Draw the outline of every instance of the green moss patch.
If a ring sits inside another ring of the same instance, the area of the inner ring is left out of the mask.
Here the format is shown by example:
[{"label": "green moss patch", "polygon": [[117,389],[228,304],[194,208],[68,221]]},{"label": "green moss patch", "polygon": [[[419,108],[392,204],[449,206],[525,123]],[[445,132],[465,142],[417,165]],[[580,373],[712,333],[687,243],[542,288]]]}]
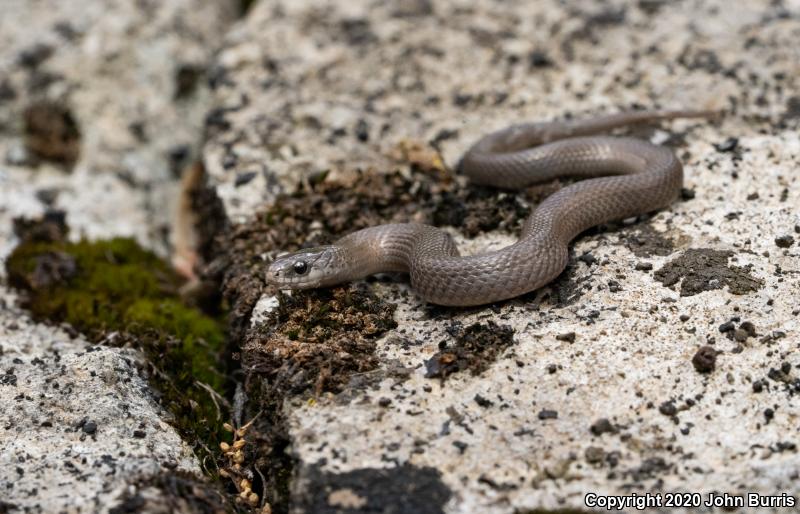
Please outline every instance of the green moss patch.
[{"label": "green moss patch", "polygon": [[214,447],[223,439],[219,399],[225,389],[224,361],[225,334],[221,323],[183,302],[177,292],[182,281],[165,262],[130,239],[120,238],[95,242],[81,241],[76,243],[35,238],[23,241],[6,260],[6,267],[11,285],[28,292],[24,304],[36,318],[57,322],[66,322],[95,342],[137,346],[147,355],[155,388],[162,394],[162,402],[173,415],[176,426],[188,440],[198,442],[198,446]]}]

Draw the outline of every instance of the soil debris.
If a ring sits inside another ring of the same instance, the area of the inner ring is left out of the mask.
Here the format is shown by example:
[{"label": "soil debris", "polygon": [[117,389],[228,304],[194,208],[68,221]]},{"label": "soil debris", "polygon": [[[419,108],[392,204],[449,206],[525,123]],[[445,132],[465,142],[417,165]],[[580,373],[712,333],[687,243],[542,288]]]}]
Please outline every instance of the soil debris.
[{"label": "soil debris", "polygon": [[728,264],[729,259],[735,254],[731,251],[726,251],[703,248],[686,250],[683,254],[667,263],[654,273],[654,277],[666,287],[670,287],[680,283],[680,296],[691,296],[706,291],[720,289],[726,286],[732,294],[742,295],[759,289],[763,286],[763,282],[750,275],[750,268],[746,266],[737,266]]},{"label": "soil debris", "polygon": [[791,247],[794,243],[794,239],[791,235],[783,235],[775,238],[775,243],[777,247],[783,248],[787,248]]},{"label": "soil debris", "polygon": [[377,367],[378,361],[374,354],[376,338],[397,325],[393,318],[394,306],[378,299],[365,288],[354,285],[323,290],[316,292],[295,292],[291,295],[280,294],[278,307],[266,322],[255,328],[248,336],[245,346],[244,366],[248,373],[266,379],[272,387],[288,395],[298,394],[311,389],[318,395],[324,392],[340,392],[352,374],[366,372]]},{"label": "soil debris", "polygon": [[[675,242],[664,234],[655,230],[649,223],[639,223],[632,230],[623,232],[624,241],[627,248],[638,257],[643,258],[647,258],[654,255],[659,256],[666,256],[672,254],[675,250]],[[650,268],[642,268],[646,270],[653,268],[651,264]]]},{"label": "soil debris", "polygon": [[25,144],[29,152],[42,159],[64,164],[70,166],[77,160],[80,150],[81,136],[78,125],[69,109],[64,105],[52,102],[39,102],[31,105],[24,111]]},{"label": "soil debris", "polygon": [[443,345],[439,352],[425,362],[426,370],[426,378],[446,378],[454,373],[468,370],[474,375],[478,375],[488,368],[504,350],[513,344],[514,331],[511,327],[497,324],[491,321],[485,323],[475,323],[466,327],[458,322],[453,322],[447,330],[456,342],[451,346]]},{"label": "soil debris", "polygon": [[696,371],[700,373],[710,373],[715,369],[716,363],[717,351],[711,346],[706,345],[699,348],[692,359],[692,363]]}]

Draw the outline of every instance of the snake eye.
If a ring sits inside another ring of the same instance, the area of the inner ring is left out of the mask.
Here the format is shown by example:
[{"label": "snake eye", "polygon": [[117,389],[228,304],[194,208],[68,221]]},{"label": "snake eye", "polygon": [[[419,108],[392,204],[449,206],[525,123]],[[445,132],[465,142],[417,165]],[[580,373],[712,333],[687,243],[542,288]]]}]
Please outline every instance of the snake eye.
[{"label": "snake eye", "polygon": [[304,261],[298,261],[293,264],[293,268],[294,272],[298,275],[302,275],[306,273],[308,269],[307,263]]}]

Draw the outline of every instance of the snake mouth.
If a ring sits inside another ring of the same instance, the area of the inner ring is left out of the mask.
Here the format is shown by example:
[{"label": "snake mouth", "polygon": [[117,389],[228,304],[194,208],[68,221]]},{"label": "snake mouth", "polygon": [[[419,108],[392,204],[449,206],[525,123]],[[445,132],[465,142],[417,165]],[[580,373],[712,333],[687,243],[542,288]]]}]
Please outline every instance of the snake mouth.
[{"label": "snake mouth", "polygon": [[317,281],[309,282],[287,281],[285,282],[272,282],[272,284],[276,286],[281,290],[302,290],[318,288],[322,287],[321,282]]},{"label": "snake mouth", "polygon": [[308,276],[292,276],[280,270],[275,270],[269,269],[266,274],[266,282],[282,290],[294,290],[318,288],[322,286],[322,281],[318,278],[312,278]]}]

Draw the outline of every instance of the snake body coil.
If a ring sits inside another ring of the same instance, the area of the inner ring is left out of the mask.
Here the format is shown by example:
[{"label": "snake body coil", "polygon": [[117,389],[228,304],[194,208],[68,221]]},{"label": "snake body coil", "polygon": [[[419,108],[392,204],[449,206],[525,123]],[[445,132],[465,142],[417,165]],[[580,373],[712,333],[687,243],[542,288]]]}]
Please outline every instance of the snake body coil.
[{"label": "snake body coil", "polygon": [[566,176],[584,179],[560,190],[544,200],[526,219],[518,242],[502,249],[471,256],[461,256],[449,235],[435,227],[418,224],[390,224],[363,229],[342,238],[329,246],[307,249],[278,257],[266,273],[268,281],[282,288],[301,289],[327,286],[358,279],[377,272],[400,271],[409,273],[413,289],[426,301],[440,305],[465,306],[484,304],[515,297],[545,285],[562,272],[567,263],[569,242],[581,232],[593,226],[664,208],[676,198],[682,185],[682,165],[671,150],[639,139],[590,135],[624,125],[683,117],[706,117],[713,113],[690,111],[634,111],[579,121],[568,121],[517,125],[488,135],[476,143],[462,158],[458,169],[474,183],[509,189],[518,189],[532,184]]}]

